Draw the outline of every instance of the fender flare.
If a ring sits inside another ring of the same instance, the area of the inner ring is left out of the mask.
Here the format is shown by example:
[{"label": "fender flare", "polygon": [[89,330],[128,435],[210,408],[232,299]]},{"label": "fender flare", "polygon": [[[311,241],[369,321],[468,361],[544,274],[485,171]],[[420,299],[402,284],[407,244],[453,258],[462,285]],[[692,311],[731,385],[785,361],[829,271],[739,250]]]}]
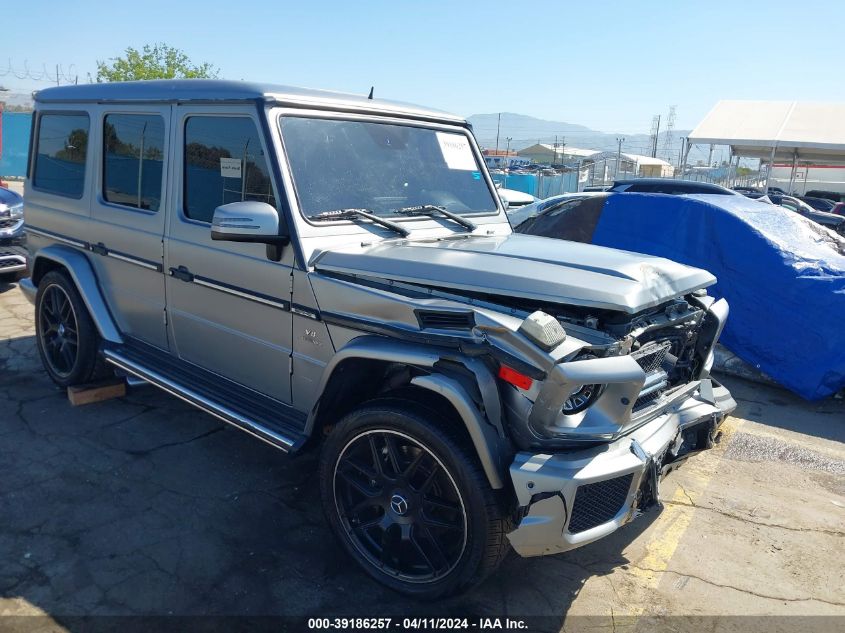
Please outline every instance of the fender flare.
[{"label": "fender flare", "polygon": [[[351,359],[363,359],[405,364],[432,369],[432,374],[417,376],[411,379],[411,385],[436,393],[444,398],[452,405],[464,424],[490,484],[493,489],[504,489],[502,454],[501,419],[489,420],[488,416],[499,416],[501,409],[497,398],[495,406],[487,403],[494,398],[484,395],[485,410],[489,408],[487,417],[480,411],[459,381],[436,371],[435,364],[442,360],[452,360],[464,364],[477,378],[482,395],[495,382],[486,367],[475,359],[464,358],[456,355],[455,350],[417,345],[378,336],[365,335],[352,340],[348,345],[337,351],[325,368],[318,391],[322,396],[335,370],[343,361]],[[315,425],[320,403],[319,398],[309,414],[305,429],[305,435],[311,435]]]},{"label": "fender flare", "polygon": [[67,271],[80,294],[101,337],[106,341],[118,344],[123,343],[123,339],[105,302],[93,269],[86,255],[69,246],[54,244],[40,249],[35,255],[32,266],[33,275],[32,284],[37,287],[41,277],[35,279],[35,273],[39,267],[39,262],[45,260],[58,264]]}]

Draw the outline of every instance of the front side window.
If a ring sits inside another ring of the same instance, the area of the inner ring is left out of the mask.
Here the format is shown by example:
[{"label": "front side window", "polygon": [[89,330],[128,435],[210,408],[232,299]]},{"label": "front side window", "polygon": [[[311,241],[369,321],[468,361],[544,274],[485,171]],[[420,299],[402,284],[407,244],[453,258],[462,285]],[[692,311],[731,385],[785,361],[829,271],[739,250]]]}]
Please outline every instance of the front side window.
[{"label": "front side window", "polygon": [[85,114],[44,114],[39,117],[37,147],[33,177],[33,187],[72,198],[81,198],[84,190],[85,172],[89,131],[89,117]]},{"label": "front side window", "polygon": [[185,130],[184,165],[184,203],[183,210],[186,217],[203,222],[211,223],[215,207],[220,205],[247,200],[264,202],[276,207],[267,159],[254,121],[247,117],[194,116],[187,119]]},{"label": "front side window", "polygon": [[105,117],[104,124],[103,177],[103,196],[108,202],[157,212],[160,206],[164,157],[164,119],[157,115],[111,114]]},{"label": "front side window", "polygon": [[436,205],[458,214],[490,213],[497,211],[497,205],[466,135],[406,125],[284,116],[280,120],[285,149],[291,168],[301,211],[307,217],[342,209],[364,209],[378,215],[387,217],[409,207]]}]

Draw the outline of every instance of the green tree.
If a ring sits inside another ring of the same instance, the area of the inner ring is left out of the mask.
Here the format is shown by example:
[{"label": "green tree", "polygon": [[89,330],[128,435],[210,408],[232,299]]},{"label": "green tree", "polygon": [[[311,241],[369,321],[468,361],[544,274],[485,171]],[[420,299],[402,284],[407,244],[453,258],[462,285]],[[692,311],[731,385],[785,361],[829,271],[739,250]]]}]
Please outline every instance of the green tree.
[{"label": "green tree", "polygon": [[216,78],[220,70],[208,63],[194,64],[182,50],[160,43],[151,46],[146,44],[141,51],[131,47],[127,48],[123,56],[104,61],[97,61],[97,71],[96,82],[102,82],[182,78]]}]

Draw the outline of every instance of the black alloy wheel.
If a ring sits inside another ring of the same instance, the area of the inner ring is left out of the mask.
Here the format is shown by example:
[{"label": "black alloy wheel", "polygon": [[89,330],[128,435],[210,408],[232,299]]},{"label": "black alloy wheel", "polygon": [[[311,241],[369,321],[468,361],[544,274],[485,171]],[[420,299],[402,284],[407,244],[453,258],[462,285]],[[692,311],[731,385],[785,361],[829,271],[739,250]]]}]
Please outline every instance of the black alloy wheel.
[{"label": "black alloy wheel", "polygon": [[322,448],[319,473],[322,501],[327,520],[347,553],[376,581],[407,596],[428,601],[458,594],[482,581],[497,568],[510,549],[507,533],[511,529],[510,498],[506,490],[493,490],[461,419],[445,408],[430,404],[425,395],[414,389],[399,389],[395,393],[364,403],[334,424]]},{"label": "black alloy wheel", "polygon": [[52,270],[39,280],[35,304],[36,342],[42,362],[51,379],[59,386],[66,387],[84,384],[106,377],[111,373],[100,358],[100,336],[83,300],[67,273],[61,270]]},{"label": "black alloy wheel", "polygon": [[336,465],[334,476],[334,496],[341,522],[351,541],[364,557],[385,573],[407,582],[426,583],[442,578],[455,568],[465,549],[467,536],[466,510],[458,487],[443,463],[426,447],[409,436],[393,430],[382,429],[367,431],[353,438],[344,448]]},{"label": "black alloy wheel", "polygon": [[61,286],[54,284],[46,288],[41,299],[39,315],[39,330],[40,340],[46,361],[54,374],[60,377],[66,377],[70,375],[76,364],[79,346],[79,340],[78,321],[68,294]]}]

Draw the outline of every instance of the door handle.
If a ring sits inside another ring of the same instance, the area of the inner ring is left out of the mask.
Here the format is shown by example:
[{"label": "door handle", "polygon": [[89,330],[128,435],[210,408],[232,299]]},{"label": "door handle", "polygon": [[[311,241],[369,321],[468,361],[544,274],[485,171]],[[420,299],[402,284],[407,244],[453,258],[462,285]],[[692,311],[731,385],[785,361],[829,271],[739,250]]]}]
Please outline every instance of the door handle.
[{"label": "door handle", "polygon": [[169,270],[171,276],[185,282],[192,282],[194,279],[194,275],[184,266],[180,266],[177,268],[171,267]]}]

